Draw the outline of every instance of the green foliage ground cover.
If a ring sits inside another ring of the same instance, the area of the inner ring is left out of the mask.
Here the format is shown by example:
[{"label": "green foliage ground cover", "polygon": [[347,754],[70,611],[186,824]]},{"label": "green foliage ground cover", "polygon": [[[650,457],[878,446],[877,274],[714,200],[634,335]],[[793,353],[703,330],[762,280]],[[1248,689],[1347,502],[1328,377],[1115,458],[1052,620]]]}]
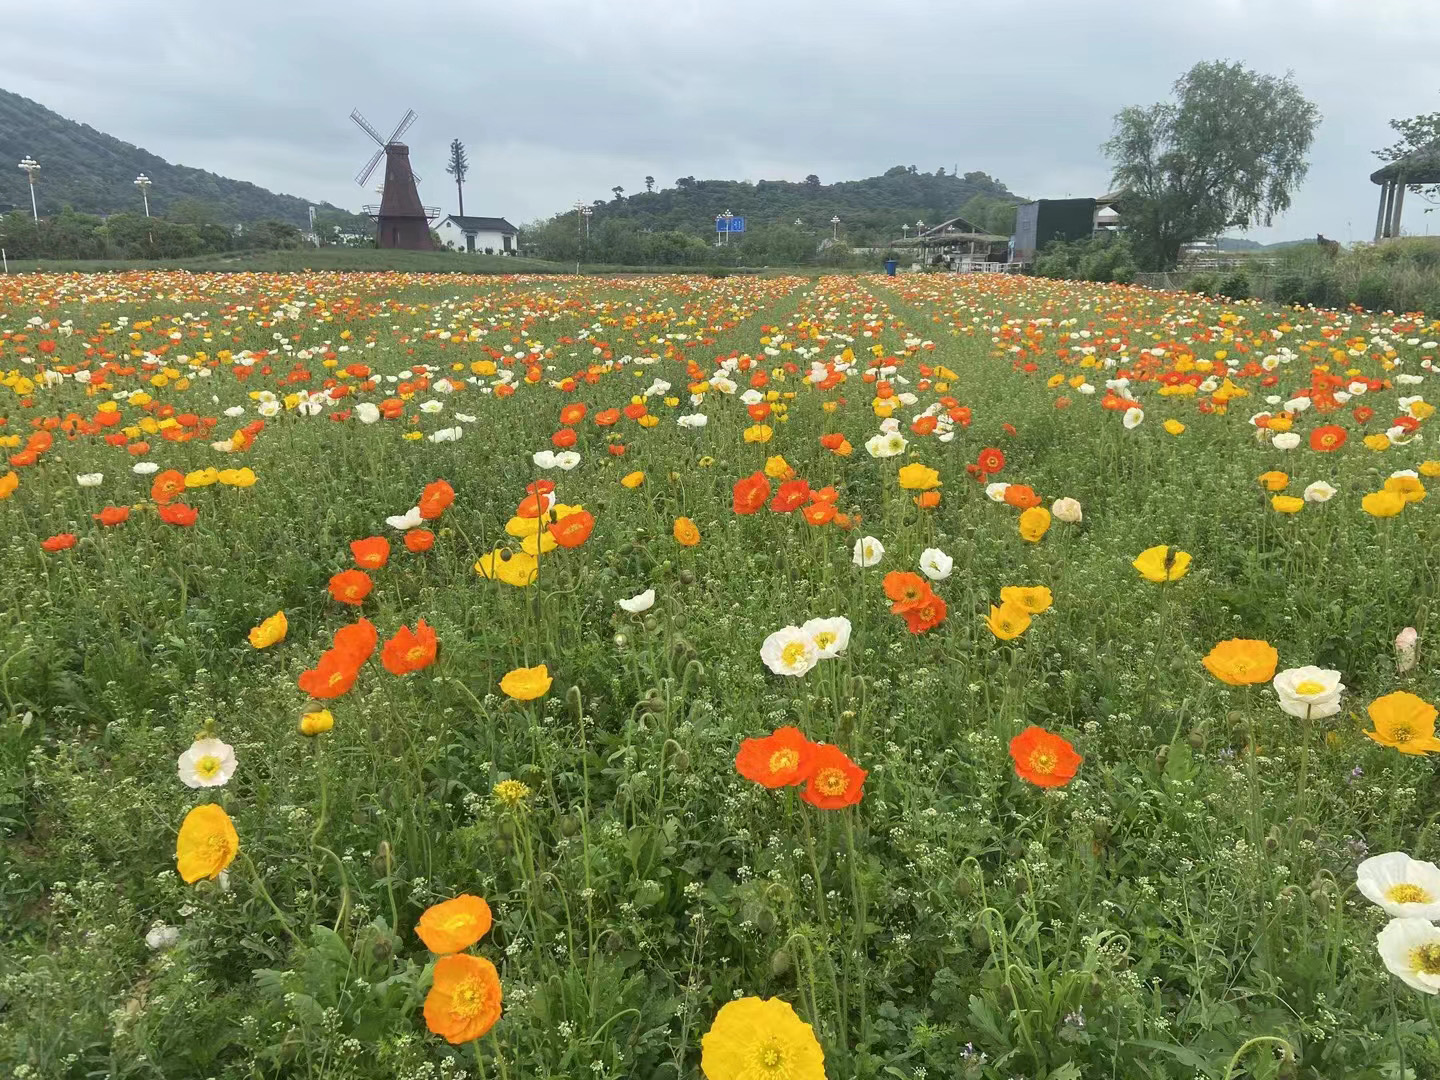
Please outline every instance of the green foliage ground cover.
[{"label": "green foliage ground cover", "polygon": [[[392,375],[527,353],[544,374],[505,399],[465,382],[439,412],[370,425],[281,411],[241,456],[152,439],[164,467],[252,466],[259,483],[189,492],[201,520],[189,530],[159,524],[124,449],[64,436],[0,506],[0,820],[1,1064],[15,1077],[453,1077],[475,1074],[475,1059],[428,1034],[420,1014],[432,960],[413,933],[425,906],[464,891],[487,897],[497,919],[481,949],[500,966],[507,1009],[483,1053],[512,1077],[691,1078],[716,1008],[741,993],[789,999],[826,1045],[829,1077],[1221,1078],[1248,1039],[1283,1039],[1295,1062],[1255,1045],[1228,1076],[1399,1080],[1440,1070],[1428,1002],[1387,976],[1372,943],[1385,918],[1354,892],[1354,866],[1365,851],[1436,852],[1433,766],[1364,739],[1364,703],[1401,685],[1433,701],[1440,689],[1433,660],[1398,680],[1389,643],[1403,625],[1427,634],[1437,584],[1433,499],[1382,522],[1360,513],[1359,496],[1422,460],[1424,445],[1288,455],[1256,441],[1243,398],[1222,415],[1145,389],[1148,419],[1132,432],[1094,398],[1044,383],[1052,369],[1103,385],[1105,372],[1079,365],[1086,334],[1125,331],[1214,356],[1235,311],[1249,334],[1360,334],[1356,366],[1376,375],[1367,321],[1065,282],[939,278],[538,279],[477,284],[366,276],[211,280],[155,274],[0,286],[1,371],[26,371],[38,338],[58,342],[56,363],[132,342],[100,327],[154,320],[133,347],[227,359],[208,377],[148,389],[156,401],[220,418],[217,437],[256,416],[252,391],[318,390],[326,354]],[[458,492],[428,555],[395,551],[363,609],[385,636],[424,617],[442,642],[436,665],[401,680],[370,664],[319,740],[300,737],[298,677],[350,618],[325,592],[353,540],[378,533],[442,475]],[[544,473],[598,522],[583,548],[554,555],[532,591],[480,579],[471,565],[499,542],[568,401],[621,408],[659,377],[673,385],[649,399],[657,427],[581,425],[576,470]],[[804,386],[809,357],[878,347],[927,401],[948,392],[974,412],[950,443],[913,435],[907,458],[875,461],[861,448],[879,424],[859,374],[829,393]],[[859,806],[825,813],[734,774],[737,743],[787,723],[842,746],[869,774]],[[1278,710],[1267,688],[1223,688],[1198,662],[1214,642],[1236,636],[1269,639],[1286,665],[1338,667],[1349,689],[1341,716],[1308,729]],[[864,518],[852,533],[776,514],[734,515],[730,487],[776,455]],[[1081,501],[1085,518],[1031,544],[964,469],[985,446],[1004,449],[1003,479]],[[188,807],[210,800],[229,809],[243,846],[226,884],[183,885],[174,872],[174,832]],[[757,357],[788,410],[760,443],[741,402],[713,393],[693,407],[685,364],[733,354]],[[945,623],[917,637],[889,610],[880,579],[933,545],[954,556]],[[759,644],[776,627],[839,613],[855,626],[848,652],[798,680],[769,674]],[[1086,759],[1071,786],[1045,794],[1014,776],[1006,741],[1029,722],[1066,734]],[[221,791],[191,792],[176,780],[175,758],[209,719],[239,755],[237,775]],[[983,616],[1012,584],[1047,584],[1056,604],[1014,643],[995,641]],[[69,381],[5,401],[6,434],[104,400]],[[1275,467],[1343,493],[1292,518],[1275,514],[1254,478]],[[1130,559],[1161,542],[1194,554],[1190,575],[1162,588],[1140,579]],[[509,668],[544,661],[556,678],[551,694],[528,707],[504,699],[496,683]],[[922,514],[894,479],[906,459],[940,470],[942,504]],[[277,609],[291,622],[285,643],[256,652],[245,634]],[[653,356],[562,392],[550,383],[620,357]],[[850,546],[863,533],[886,544],[880,567],[855,567]],[[126,525],[102,531],[90,517],[107,503],[136,506]],[[241,384],[229,360],[289,345]],[[520,779],[534,794],[516,809],[490,794],[501,779]],[[1385,339],[1417,373],[1423,331]],[[698,548],[676,546],[671,523],[684,514],[701,530]],[[630,616],[615,603],[650,586],[656,607]],[[39,541],[61,531],[81,534],[73,550],[46,555]],[[844,432],[856,456],[837,458],[817,439]],[[157,923],[179,928],[173,948],[146,945]],[[460,424],[459,442],[402,439]],[[1369,399],[1387,416],[1398,407],[1390,389]],[[696,410],[711,422],[688,431],[675,418]],[[1172,409],[1187,431],[1160,430]]]}]

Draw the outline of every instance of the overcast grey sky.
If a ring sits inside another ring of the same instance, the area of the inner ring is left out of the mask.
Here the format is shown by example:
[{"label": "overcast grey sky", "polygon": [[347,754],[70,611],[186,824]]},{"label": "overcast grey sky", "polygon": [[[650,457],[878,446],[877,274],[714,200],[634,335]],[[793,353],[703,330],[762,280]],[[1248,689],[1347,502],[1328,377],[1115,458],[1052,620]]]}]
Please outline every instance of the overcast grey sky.
[{"label": "overcast grey sky", "polygon": [[[827,181],[871,176],[894,164],[983,170],[1026,197],[1092,196],[1107,189],[1108,167],[1099,150],[1118,108],[1163,99],[1175,78],[1198,60],[1230,58],[1272,74],[1290,70],[1323,114],[1307,178],[1285,218],[1248,236],[1264,241],[1324,234],[1343,240],[1369,238],[1377,213],[1373,149],[1393,141],[1386,120],[1440,109],[1440,0],[988,0],[420,0],[380,3],[375,0],[43,0],[3,0],[0,85],[175,162],[353,208],[372,198],[352,181],[374,146],[346,117],[355,106],[386,134],[409,106],[421,115],[408,137],[424,200],[454,210],[454,188],[442,170],[447,147],[456,136],[470,149],[466,210],[522,223],[623,187],[641,191],[646,173],[667,187],[678,177],[799,180],[812,171]],[[1405,229],[1440,233],[1440,217],[1413,196],[1406,202]]]}]

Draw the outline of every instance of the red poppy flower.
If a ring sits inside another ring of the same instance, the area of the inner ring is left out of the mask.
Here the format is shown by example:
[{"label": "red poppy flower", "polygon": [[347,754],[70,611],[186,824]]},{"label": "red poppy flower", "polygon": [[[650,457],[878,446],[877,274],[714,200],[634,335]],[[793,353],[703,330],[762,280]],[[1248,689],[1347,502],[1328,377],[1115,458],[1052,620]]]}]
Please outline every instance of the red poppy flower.
[{"label": "red poppy flower", "polygon": [[779,513],[790,513],[804,505],[811,497],[809,485],[804,479],[794,479],[781,484],[775,496],[770,502],[769,507],[772,511]]},{"label": "red poppy flower", "polygon": [[373,588],[373,580],[361,570],[347,570],[336,574],[329,580],[329,590],[332,598],[341,603],[354,606],[360,605]]},{"label": "red poppy flower", "polygon": [[572,425],[580,422],[587,415],[588,407],[585,403],[569,403],[562,408],[559,422],[563,425]]},{"label": "red poppy flower", "polygon": [[109,527],[120,524],[128,520],[131,511],[129,507],[123,507],[109,506],[93,516],[102,526]]},{"label": "red poppy flower", "polygon": [[735,514],[748,515],[756,513],[764,506],[771,496],[771,489],[769,480],[761,470],[756,472],[735,482],[732,492],[732,507]]},{"label": "red poppy flower", "polygon": [[743,739],[735,759],[735,766],[739,774],[752,781],[772,789],[801,784],[806,781],[812,756],[815,746],[794,726],[785,726],[762,738]]},{"label": "red poppy flower", "polygon": [[1006,461],[1004,453],[997,448],[984,448],[977,459],[977,464],[981,472],[987,475],[997,473],[1004,468]]},{"label": "red poppy flower", "polygon": [[1074,776],[1083,759],[1068,741],[1037,726],[1031,725],[1011,740],[1009,748],[1017,773],[1022,779],[1042,787],[1061,787],[1067,785]]},{"label": "red poppy flower", "polygon": [[755,422],[760,422],[767,418],[770,414],[772,410],[770,404],[764,402],[760,402],[747,406],[747,412],[751,420]]},{"label": "red poppy flower", "polygon": [[384,537],[374,536],[351,542],[350,547],[356,564],[363,569],[379,569],[387,564],[390,552],[390,541]]},{"label": "red poppy flower", "polygon": [[435,535],[431,530],[417,528],[408,531],[405,535],[405,546],[411,553],[423,553],[432,549],[436,539]]},{"label": "red poppy flower", "polygon": [[424,520],[432,520],[439,517],[453,503],[455,495],[453,487],[442,478],[425,486],[418,504],[420,515]]},{"label": "red poppy flower", "polygon": [[42,548],[48,553],[56,553],[74,547],[77,542],[77,536],[72,533],[62,533],[50,537],[41,543]]},{"label": "red poppy flower", "polygon": [[549,531],[559,546],[568,549],[576,548],[584,544],[589,537],[595,524],[595,518],[587,511],[582,510],[571,514],[548,526]]},{"label": "red poppy flower", "polygon": [[551,437],[552,444],[558,448],[568,448],[574,446],[578,437],[576,431],[572,428],[566,427],[558,430]]},{"label": "red poppy flower", "polygon": [[198,512],[193,508],[185,504],[175,503],[159,507],[157,512],[162,521],[168,524],[183,527],[193,526],[198,519]]},{"label": "red poppy flower", "polygon": [[594,419],[595,425],[604,427],[612,426],[618,422],[620,418],[620,413],[618,409],[611,408],[600,411],[595,415]]},{"label": "red poppy flower", "polygon": [[1348,434],[1344,428],[1337,425],[1326,425],[1315,429],[1310,433],[1309,440],[1311,449],[1317,452],[1332,452],[1341,448],[1348,438]]},{"label": "red poppy flower", "polygon": [[638,419],[646,414],[647,408],[644,403],[632,403],[625,406],[622,411],[627,418],[634,419]]},{"label": "red poppy flower", "polygon": [[936,417],[932,415],[918,417],[911,425],[911,431],[918,435],[927,435],[931,434],[935,431],[938,422]]},{"label": "red poppy flower", "polygon": [[397,676],[421,670],[433,663],[436,657],[438,645],[434,631],[421,618],[413,632],[406,626],[401,626],[392,638],[387,641],[382,650],[382,663],[386,670]]},{"label": "red poppy flower", "polygon": [[813,746],[809,763],[808,782],[801,797],[808,803],[821,809],[839,809],[858,803],[863,795],[863,784],[868,772],[859,767],[837,747],[827,744],[817,744]]},{"label": "red poppy flower", "polygon": [[527,493],[534,495],[546,495],[554,492],[556,486],[553,480],[545,479],[541,479],[528,484],[526,488]]},{"label": "red poppy flower", "polygon": [[1374,417],[1374,410],[1367,406],[1358,406],[1353,410],[1353,414],[1358,423],[1364,424]]}]

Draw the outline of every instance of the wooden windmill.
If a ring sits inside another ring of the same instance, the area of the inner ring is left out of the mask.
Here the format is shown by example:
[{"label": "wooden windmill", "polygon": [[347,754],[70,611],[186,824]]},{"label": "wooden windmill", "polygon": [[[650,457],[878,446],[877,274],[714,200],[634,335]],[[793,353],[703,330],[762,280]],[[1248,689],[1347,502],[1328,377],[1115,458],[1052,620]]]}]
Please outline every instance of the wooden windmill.
[{"label": "wooden windmill", "polygon": [[434,248],[428,224],[440,213],[439,208],[425,207],[421,202],[416,185],[419,179],[410,168],[408,145],[397,141],[418,117],[413,110],[409,110],[388,139],[382,138],[378,131],[355,109],[349,117],[378,144],[378,149],[356,177],[357,183],[364,187],[383,156],[386,162],[380,206],[365,206],[363,210],[377,221],[377,245],[381,248],[430,250]]}]

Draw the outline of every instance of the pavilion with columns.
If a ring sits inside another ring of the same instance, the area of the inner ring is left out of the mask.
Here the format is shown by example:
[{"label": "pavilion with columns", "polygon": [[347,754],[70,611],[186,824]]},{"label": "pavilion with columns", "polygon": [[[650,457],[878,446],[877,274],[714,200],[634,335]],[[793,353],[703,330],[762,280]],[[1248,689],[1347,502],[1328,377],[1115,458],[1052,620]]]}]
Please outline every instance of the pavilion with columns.
[{"label": "pavilion with columns", "polygon": [[1401,217],[1406,186],[1440,184],[1440,139],[1429,144],[1386,165],[1372,174],[1370,180],[1381,187],[1375,237],[1375,242],[1400,236]]}]

